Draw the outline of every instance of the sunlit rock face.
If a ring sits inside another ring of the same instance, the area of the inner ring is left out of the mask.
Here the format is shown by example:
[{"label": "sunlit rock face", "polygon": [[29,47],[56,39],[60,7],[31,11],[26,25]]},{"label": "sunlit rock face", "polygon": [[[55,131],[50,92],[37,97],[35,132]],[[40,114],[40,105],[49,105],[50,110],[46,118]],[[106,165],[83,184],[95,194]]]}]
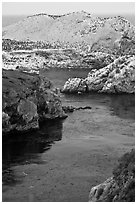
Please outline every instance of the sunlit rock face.
[{"label": "sunlit rock face", "polygon": [[89,73],[87,78],[83,79],[77,78],[68,79],[68,80],[65,84],[62,91],[66,93],[70,93],[74,92],[78,93],[79,91],[84,92],[88,91],[89,92],[109,93],[134,93],[135,91],[135,56],[124,56],[118,58],[111,63],[107,66],[101,69],[94,69]]},{"label": "sunlit rock face", "polygon": [[62,108],[61,102],[57,94],[52,90],[52,86],[49,80],[45,77],[37,75],[25,73],[19,71],[7,70],[3,70],[3,74],[2,76],[3,80],[2,93],[3,99],[2,101],[3,105],[2,109],[3,111],[2,118],[3,130],[3,134],[12,131],[27,131],[33,129],[39,128],[39,122],[44,120],[51,119],[62,118],[66,117]]}]

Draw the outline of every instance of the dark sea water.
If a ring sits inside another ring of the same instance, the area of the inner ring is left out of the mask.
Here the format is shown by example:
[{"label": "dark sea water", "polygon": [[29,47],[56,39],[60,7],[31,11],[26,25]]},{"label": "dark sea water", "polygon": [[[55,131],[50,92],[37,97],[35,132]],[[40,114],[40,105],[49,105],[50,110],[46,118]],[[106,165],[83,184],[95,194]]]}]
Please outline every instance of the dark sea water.
[{"label": "dark sea water", "polygon": [[[100,105],[104,105],[112,111],[111,115],[112,114],[116,115],[119,117],[125,118],[130,118],[134,120],[135,116],[135,99],[134,95],[129,95],[125,94],[119,95],[114,95],[91,93],[93,94],[74,95],[76,94],[68,95],[62,94],[61,97],[62,102],[64,105],[71,104],[69,105],[80,106],[85,106]],[[54,86],[61,89],[69,77],[70,78],[77,77],[81,78],[85,78],[89,72],[89,69],[82,70],[78,69],[69,69],[65,70],[53,69],[48,70],[43,73],[41,73],[48,77],[47,78],[51,80]]]},{"label": "dark sea water", "polygon": [[[111,173],[117,158],[125,152],[134,147],[134,132],[135,110],[135,102],[134,95],[115,95],[95,94],[73,95],[67,95],[61,94],[61,100],[64,105],[72,105],[77,107],[82,106],[92,106],[91,110],[74,111],[74,113],[70,113],[67,119],[63,120],[57,120],[41,124],[40,130],[25,134],[15,135],[9,135],[3,138],[2,142],[3,152],[2,156],[3,168],[3,201],[48,201],[88,201],[88,195],[91,185],[96,185],[108,177]],[[54,69],[45,71],[42,73],[50,79],[56,87],[61,88],[65,82],[70,77],[85,77],[89,71],[87,70],[56,70]],[[28,193],[29,186],[34,186],[34,192]],[[108,155],[108,160],[104,159],[104,155]],[[53,191],[54,196],[49,193]],[[75,186],[70,186],[72,182]],[[75,190],[79,188],[79,193]],[[43,185],[47,185],[47,187],[42,187]],[[59,195],[61,191],[63,195]],[[107,168],[107,171],[102,170]]]},{"label": "dark sea water", "polygon": [[[60,94],[63,105],[72,105],[77,107],[82,106],[92,106],[91,110],[74,111],[74,113],[70,113],[67,119],[63,120],[57,120],[44,123],[40,125],[40,130],[25,134],[15,135],[10,135],[3,137],[2,144],[2,160],[3,182],[3,201],[16,201],[20,202],[37,201],[51,201],[55,202],[78,201],[88,201],[88,195],[91,187],[100,183],[110,176],[117,160],[123,153],[134,147],[135,143],[134,139],[135,117],[135,99],[134,95],[115,95],[96,94],[70,95]],[[89,70],[81,70],[77,69],[73,70],[67,70],[51,69],[41,73],[48,77],[53,83],[55,87],[62,88],[66,80],[71,77],[86,77]],[[26,16],[2,16],[2,26],[8,26],[21,20]],[[134,16],[124,16],[134,24],[135,22]]]},{"label": "dark sea water", "polygon": [[41,154],[49,150],[54,143],[54,141],[58,141],[62,139],[62,135],[63,121],[61,120],[57,120],[50,122],[46,122],[46,124],[41,124],[40,129],[40,130],[29,133],[24,134],[16,135],[15,134],[6,136],[3,139],[2,148],[3,174],[3,183],[6,185],[13,185],[16,183],[18,183],[18,179],[15,177],[14,172],[10,169],[14,166],[19,165],[24,165],[34,163],[40,164],[41,163]]}]

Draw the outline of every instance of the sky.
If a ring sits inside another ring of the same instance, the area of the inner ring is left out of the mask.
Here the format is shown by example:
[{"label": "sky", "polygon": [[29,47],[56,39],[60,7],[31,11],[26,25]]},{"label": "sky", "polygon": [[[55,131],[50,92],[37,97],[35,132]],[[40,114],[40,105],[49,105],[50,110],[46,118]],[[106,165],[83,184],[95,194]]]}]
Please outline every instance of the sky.
[{"label": "sky", "polygon": [[72,12],[84,10],[85,11],[94,14],[100,14],[105,15],[109,14],[114,15],[131,14],[135,14],[135,4],[132,2],[3,2],[2,5],[2,15],[31,15],[40,13],[55,14],[64,14]]}]

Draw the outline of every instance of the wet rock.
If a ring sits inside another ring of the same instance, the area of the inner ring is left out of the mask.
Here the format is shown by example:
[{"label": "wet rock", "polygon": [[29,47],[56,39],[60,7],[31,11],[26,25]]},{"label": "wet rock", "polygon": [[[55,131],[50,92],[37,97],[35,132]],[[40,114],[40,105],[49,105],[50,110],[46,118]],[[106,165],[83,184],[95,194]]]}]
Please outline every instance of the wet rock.
[{"label": "wet rock", "polygon": [[91,110],[93,108],[89,106],[84,106],[86,107],[77,107],[76,110]]},{"label": "wet rock", "polygon": [[113,62],[107,66],[103,68],[98,70],[96,69],[91,70],[91,71],[88,75],[88,77],[84,79],[76,78],[68,79],[68,80],[65,84],[62,91],[65,93],[71,93],[76,92],[74,93],[83,92],[90,92],[109,93],[134,93],[135,91],[135,56],[122,56],[124,57],[120,57]]},{"label": "wet rock", "polygon": [[69,113],[74,112],[75,108],[76,107],[70,106],[63,106],[63,109],[65,113]]},{"label": "wet rock", "polygon": [[2,88],[3,88],[2,93],[3,99],[2,101],[3,105],[2,110],[3,108],[3,134],[12,131],[27,131],[32,129],[39,128],[39,122],[44,120],[60,118],[64,118],[67,117],[62,108],[61,102],[57,94],[52,91],[52,86],[50,81],[43,76],[34,75],[26,73],[23,73],[19,71],[7,70],[3,70],[3,84]]},{"label": "wet rock", "polygon": [[68,106],[64,106],[62,107],[65,113],[70,113],[75,111],[76,110],[86,110],[86,109],[90,110],[93,108],[89,106],[82,107],[78,107]]}]

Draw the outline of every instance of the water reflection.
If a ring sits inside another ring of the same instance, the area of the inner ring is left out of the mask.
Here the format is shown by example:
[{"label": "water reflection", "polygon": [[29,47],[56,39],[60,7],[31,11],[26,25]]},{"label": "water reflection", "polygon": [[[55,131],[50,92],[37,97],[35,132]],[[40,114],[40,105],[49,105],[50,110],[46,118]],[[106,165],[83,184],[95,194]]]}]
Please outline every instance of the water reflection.
[{"label": "water reflection", "polygon": [[110,112],[111,115],[114,115],[123,119],[135,119],[135,95],[133,94],[122,94],[118,95],[114,94],[104,94],[90,93],[88,94],[84,94],[80,95],[76,94],[64,94],[62,98],[63,103],[66,105],[71,104],[69,105],[80,106],[89,106],[94,107],[99,105],[100,106],[106,106]]},{"label": "water reflection", "polygon": [[[91,93],[89,94],[78,95],[74,94],[68,95],[66,94],[62,95],[62,100],[65,105],[87,106],[91,106],[102,105],[107,107],[110,111],[112,115],[115,115],[121,118],[126,119],[133,119],[134,121],[135,115],[135,96],[130,94],[128,94],[116,95]],[[55,86],[55,87],[62,88],[68,78],[78,77],[82,78],[86,77],[89,71],[88,69],[81,69],[77,68],[79,69],[51,69],[47,71],[44,71],[42,74],[46,76],[52,81]]]},{"label": "water reflection", "polygon": [[111,97],[111,101],[110,105],[112,113],[115,115],[119,116],[120,118],[129,119],[133,119],[134,121],[135,117],[135,95],[114,95],[112,96]]},{"label": "water reflection", "polygon": [[40,164],[38,163],[44,163],[41,159],[41,153],[42,153],[49,150],[52,146],[53,143],[54,145],[54,141],[58,141],[62,139],[62,135],[63,121],[59,120],[54,120],[56,121],[45,122],[47,123],[40,124],[40,130],[33,132],[25,134],[4,136],[3,138],[2,145],[2,158],[3,178],[3,183],[6,184],[12,184],[16,183],[17,179],[11,167],[18,165],[34,163]]}]

